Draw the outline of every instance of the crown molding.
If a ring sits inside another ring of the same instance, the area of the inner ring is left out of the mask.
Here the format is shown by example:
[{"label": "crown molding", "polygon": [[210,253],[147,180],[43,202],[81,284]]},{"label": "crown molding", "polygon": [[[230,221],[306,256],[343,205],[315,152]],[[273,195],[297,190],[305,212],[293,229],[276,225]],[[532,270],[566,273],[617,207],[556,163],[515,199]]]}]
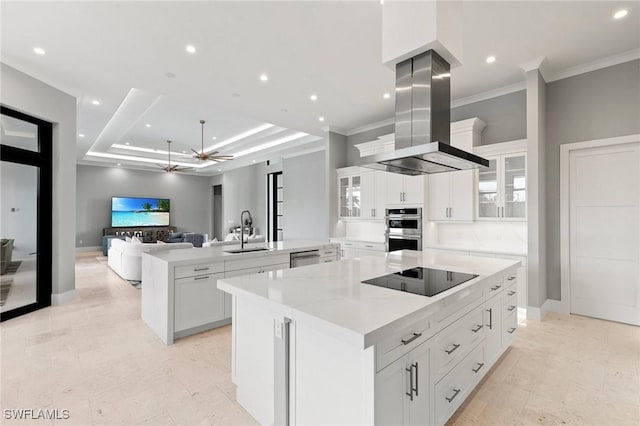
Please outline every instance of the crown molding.
[{"label": "crown molding", "polygon": [[526,85],[524,81],[510,85],[491,90],[466,97],[457,99],[451,102],[451,107],[454,108],[490,99],[505,95],[516,92],[521,91],[526,89]]},{"label": "crown molding", "polygon": [[362,126],[348,130],[344,135],[349,136],[356,134],[372,130],[380,128],[388,125],[395,124],[395,117],[391,117],[383,120]]},{"label": "crown molding", "polygon": [[551,75],[549,79],[545,79],[546,82],[550,82],[559,80],[608,67],[635,60],[640,59],[640,49],[633,49],[616,55],[614,55],[584,64],[563,70]]},{"label": "crown molding", "polygon": [[450,134],[456,134],[470,132],[481,133],[487,124],[479,118],[476,117],[468,119],[450,123]]},{"label": "crown molding", "polygon": [[343,129],[333,126],[325,126],[321,128],[325,133],[330,133],[328,132],[337,133],[343,135],[343,136],[347,136],[347,131]]},{"label": "crown molding", "polygon": [[546,56],[542,56],[544,57],[537,58],[524,63],[520,65],[520,68],[526,73],[534,70],[538,70],[545,82],[549,81],[551,74],[549,68],[549,64]]}]

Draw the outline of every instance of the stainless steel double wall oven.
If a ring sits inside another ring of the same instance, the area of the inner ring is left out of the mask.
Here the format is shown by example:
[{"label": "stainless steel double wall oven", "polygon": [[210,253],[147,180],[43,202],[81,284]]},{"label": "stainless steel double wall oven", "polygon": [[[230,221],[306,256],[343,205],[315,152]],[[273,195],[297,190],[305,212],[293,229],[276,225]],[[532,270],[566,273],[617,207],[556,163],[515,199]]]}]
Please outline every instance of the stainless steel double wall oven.
[{"label": "stainless steel double wall oven", "polygon": [[412,250],[422,250],[422,208],[398,208],[394,209],[386,209],[385,221],[386,252],[405,249]]}]

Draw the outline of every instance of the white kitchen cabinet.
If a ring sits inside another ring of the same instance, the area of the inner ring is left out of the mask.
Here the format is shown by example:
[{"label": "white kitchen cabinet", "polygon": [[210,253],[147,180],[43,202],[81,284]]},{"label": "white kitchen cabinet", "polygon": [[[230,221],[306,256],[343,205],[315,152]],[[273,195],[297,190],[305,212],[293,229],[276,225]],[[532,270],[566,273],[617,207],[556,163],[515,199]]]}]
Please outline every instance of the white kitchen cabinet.
[{"label": "white kitchen cabinet", "polygon": [[362,205],[361,218],[366,219],[383,220],[385,212],[387,173],[378,171],[361,172],[361,191]]},{"label": "white kitchen cabinet", "polygon": [[526,153],[522,152],[489,157],[485,157],[490,161],[490,167],[486,169],[480,169],[477,173],[477,192],[478,196],[477,215],[477,220],[502,221],[526,221],[526,189],[527,185],[526,170]]},{"label": "white kitchen cabinet", "polygon": [[339,184],[339,214],[340,218],[360,218],[362,209],[361,200],[362,195],[361,192],[361,175],[354,175],[352,176],[340,176],[338,180]]},{"label": "white kitchen cabinet", "polygon": [[180,332],[192,328],[219,321],[225,318],[225,293],[217,288],[217,280],[225,276],[221,273],[207,274],[184,278],[175,279],[174,320],[174,332]]},{"label": "white kitchen cabinet", "polygon": [[434,221],[473,221],[474,213],[474,171],[469,170],[455,172],[441,173],[429,175],[428,186],[429,191],[428,198],[428,204],[429,220]]},{"label": "white kitchen cabinet", "polygon": [[502,299],[500,294],[496,294],[485,302],[484,310],[486,341],[486,349],[485,354],[489,364],[494,362],[502,352],[502,312],[501,308],[502,304]]},{"label": "white kitchen cabinet", "polygon": [[423,343],[399,359],[395,361],[376,374],[375,381],[375,424],[382,425],[400,424],[405,425],[424,425],[429,423],[429,408],[430,402],[429,393],[429,347],[428,343]]},{"label": "white kitchen cabinet", "polygon": [[398,205],[410,205],[423,204],[424,202],[424,186],[425,176],[409,176],[392,173],[387,173],[387,180],[386,191],[387,195],[386,200],[387,204]]}]

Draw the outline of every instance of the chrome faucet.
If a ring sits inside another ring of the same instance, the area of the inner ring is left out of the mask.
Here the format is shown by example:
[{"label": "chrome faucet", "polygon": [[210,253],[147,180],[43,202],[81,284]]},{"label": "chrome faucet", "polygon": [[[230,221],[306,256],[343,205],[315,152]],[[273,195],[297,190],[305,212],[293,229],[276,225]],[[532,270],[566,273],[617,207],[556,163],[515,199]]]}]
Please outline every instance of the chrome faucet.
[{"label": "chrome faucet", "polygon": [[247,221],[249,228],[252,224],[252,220],[251,213],[247,210],[245,210],[241,212],[241,237],[240,235],[241,243],[241,249],[244,249],[244,234],[245,224],[243,218],[245,213],[249,214],[248,215],[248,223]]}]

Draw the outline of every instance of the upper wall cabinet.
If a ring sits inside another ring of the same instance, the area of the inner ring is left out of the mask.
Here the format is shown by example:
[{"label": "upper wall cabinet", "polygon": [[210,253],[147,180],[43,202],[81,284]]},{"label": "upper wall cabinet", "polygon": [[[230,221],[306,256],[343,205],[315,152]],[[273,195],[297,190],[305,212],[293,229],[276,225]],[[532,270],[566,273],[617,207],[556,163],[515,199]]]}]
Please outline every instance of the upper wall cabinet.
[{"label": "upper wall cabinet", "polygon": [[424,201],[425,176],[407,176],[394,173],[386,173],[387,180],[386,193],[386,203],[390,205],[422,205]]},{"label": "upper wall cabinet", "polygon": [[[450,172],[428,175],[428,199],[427,208],[429,215],[429,220],[441,222],[454,221],[474,221],[475,191],[474,181],[475,175],[473,169],[464,171]],[[469,152],[480,143],[481,133],[486,125],[483,121],[477,118],[451,123],[451,145]]]},{"label": "upper wall cabinet", "polygon": [[386,173],[355,167],[349,167],[336,170],[338,174],[339,196],[339,217],[342,219],[384,219],[384,209],[386,190]]},{"label": "upper wall cabinet", "polygon": [[494,221],[527,221],[526,204],[527,177],[526,170],[526,140],[477,147],[475,153],[484,157],[490,161],[490,168],[476,171],[477,177],[476,181],[477,201],[476,216],[477,220]]}]

